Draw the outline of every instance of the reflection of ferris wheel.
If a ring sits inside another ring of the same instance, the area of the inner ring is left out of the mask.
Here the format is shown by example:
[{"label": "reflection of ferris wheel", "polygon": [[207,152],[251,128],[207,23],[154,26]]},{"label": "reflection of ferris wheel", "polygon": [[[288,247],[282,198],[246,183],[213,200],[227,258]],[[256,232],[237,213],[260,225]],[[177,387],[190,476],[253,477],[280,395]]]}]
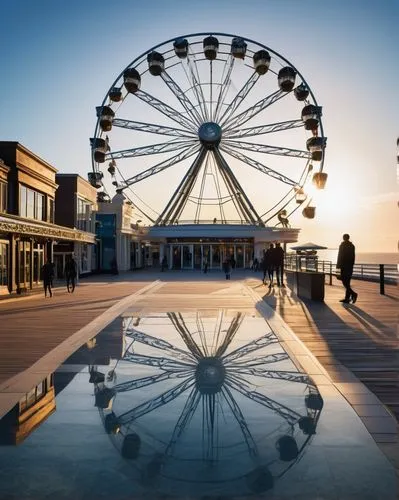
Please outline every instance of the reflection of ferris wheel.
[{"label": "reflection of ferris wheel", "polygon": [[153,47],[131,62],[114,81],[103,102],[97,109],[97,123],[94,136],[91,140],[93,169],[89,176],[90,181],[99,191],[99,201],[107,201],[107,178],[103,178],[102,165],[106,165],[117,192],[123,192],[152,223],[163,225],[188,222],[200,223],[212,221],[261,225],[269,222],[282,224],[302,204],[304,217],[313,218],[316,212],[306,188],[311,177],[318,188],[323,188],[327,177],[323,170],[326,141],[321,120],[321,111],[309,86],[297,69],[282,56],[258,42],[225,34],[206,34],[202,33],[170,40]]},{"label": "reflection of ferris wheel", "polygon": [[[106,431],[124,459],[128,460],[134,469],[130,476],[143,486],[171,492],[175,490],[207,494],[219,491],[234,494],[260,493],[270,489],[303,455],[316,429],[324,402],[312,380],[307,374],[297,371],[272,330],[243,344],[248,328],[245,317],[241,312],[226,318],[221,313],[213,321],[198,314],[167,313],[163,322],[160,317],[146,318],[140,327],[136,318],[124,317],[124,333],[130,344],[125,353],[108,374],[106,382],[102,374],[91,370],[91,381],[95,382],[95,403],[101,414]],[[146,332],[162,325],[162,337],[174,338],[174,344]]]}]

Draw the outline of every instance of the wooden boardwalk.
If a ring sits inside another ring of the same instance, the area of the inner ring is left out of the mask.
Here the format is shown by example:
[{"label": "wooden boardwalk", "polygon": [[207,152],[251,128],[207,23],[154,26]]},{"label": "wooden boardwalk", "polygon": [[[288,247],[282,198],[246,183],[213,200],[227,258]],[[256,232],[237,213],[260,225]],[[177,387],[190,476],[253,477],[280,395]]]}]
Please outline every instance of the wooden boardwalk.
[{"label": "wooden boardwalk", "polygon": [[67,293],[65,289],[55,289],[53,298],[44,298],[42,294],[38,294],[28,297],[0,301],[0,350],[2,357],[0,364],[0,384],[29,367],[58,345],[124,297],[141,289],[148,283],[128,281],[123,282],[113,281],[107,283],[99,282],[82,282],[72,295]]},{"label": "wooden boardwalk", "polygon": [[328,372],[333,381],[339,382],[339,374],[336,369],[337,363],[343,364],[363,382],[391,411],[399,421],[399,337],[398,333],[399,303],[399,294],[397,286],[386,286],[386,295],[379,295],[379,284],[355,280],[352,285],[359,295],[356,305],[344,305],[338,301],[344,296],[341,282],[334,280],[333,285],[325,285],[325,303],[299,300],[288,288],[274,287],[270,289],[262,284],[259,279],[251,279],[247,282],[286,322],[317,358]]}]

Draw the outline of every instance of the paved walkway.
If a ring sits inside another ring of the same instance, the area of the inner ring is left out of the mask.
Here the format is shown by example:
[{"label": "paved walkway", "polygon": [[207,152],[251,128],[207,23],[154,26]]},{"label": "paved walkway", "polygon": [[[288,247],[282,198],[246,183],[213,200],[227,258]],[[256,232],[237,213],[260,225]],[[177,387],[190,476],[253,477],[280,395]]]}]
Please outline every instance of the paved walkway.
[{"label": "paved walkway", "polygon": [[[383,428],[388,419],[375,396],[361,389],[361,384],[353,385],[353,375],[346,377],[342,365],[348,367],[397,417],[399,408],[398,349],[398,290],[394,287],[387,287],[385,296],[379,295],[378,284],[357,281],[354,287],[360,294],[356,305],[345,306],[338,302],[342,295],[342,285],[337,283],[326,287],[325,303],[300,301],[288,288],[267,288],[261,282],[259,273],[235,272],[231,281],[224,281],[222,273],[212,272],[206,275],[196,272],[149,272],[143,271],[116,276],[100,276],[81,281],[74,294],[68,294],[65,289],[57,289],[51,299],[39,295],[0,301],[0,350],[4,353],[0,367],[0,407],[7,402],[7,390],[21,373],[41,363],[40,373],[52,372],[51,354],[60,344],[65,347],[57,359],[61,362],[83,342],[75,334],[100,315],[117,314],[119,301],[136,293],[138,307],[156,310],[166,310],[190,308],[222,307],[236,309],[250,309],[255,304],[247,290],[262,299],[278,313],[323,365],[334,382],[363,420],[379,444],[388,441],[384,451],[399,465],[398,447],[393,442],[398,430]],[[22,392],[26,389],[23,384],[17,390]]]}]

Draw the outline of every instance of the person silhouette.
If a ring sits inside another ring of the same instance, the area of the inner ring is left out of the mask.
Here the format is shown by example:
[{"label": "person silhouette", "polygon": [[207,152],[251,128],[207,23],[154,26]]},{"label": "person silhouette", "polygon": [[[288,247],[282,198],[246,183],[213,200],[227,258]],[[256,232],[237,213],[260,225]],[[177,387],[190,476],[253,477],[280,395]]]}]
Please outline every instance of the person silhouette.
[{"label": "person silhouette", "polygon": [[67,259],[65,266],[65,274],[67,286],[67,290],[69,294],[74,292],[76,283],[75,282],[77,275],[77,265],[72,255],[70,255]]},{"label": "person silhouette", "polygon": [[340,269],[342,283],[346,290],[345,294],[345,298],[340,300],[340,302],[345,303],[350,303],[350,299],[354,305],[359,295],[351,288],[350,284],[352,276],[355,259],[355,247],[351,241],[349,234],[343,234],[343,240],[340,245],[338,255],[336,267],[338,269]]},{"label": "person silhouette", "polygon": [[52,262],[50,257],[48,257],[47,261],[42,267],[42,275],[44,291],[45,297],[47,297],[47,293],[48,291],[51,298],[52,296],[52,283],[54,275],[54,266]]}]

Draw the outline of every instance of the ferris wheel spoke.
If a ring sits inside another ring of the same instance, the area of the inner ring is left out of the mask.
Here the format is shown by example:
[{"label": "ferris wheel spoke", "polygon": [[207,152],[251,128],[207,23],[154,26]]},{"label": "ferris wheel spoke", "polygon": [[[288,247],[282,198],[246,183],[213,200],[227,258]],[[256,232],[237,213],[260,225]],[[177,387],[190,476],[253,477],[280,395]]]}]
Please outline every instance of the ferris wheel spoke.
[{"label": "ferris wheel spoke", "polygon": [[201,394],[196,387],[193,387],[188,397],[184,407],[175,426],[172,436],[168,445],[165,451],[165,455],[172,455],[174,449],[180,437],[184,431],[191,420],[196,410],[201,399]]},{"label": "ferris wheel spoke", "polygon": [[289,94],[289,92],[283,92],[282,90],[278,90],[265,98],[257,102],[257,103],[241,113],[232,118],[224,124],[224,130],[228,131],[239,128],[245,123],[251,119],[256,115],[271,105],[275,102]]},{"label": "ferris wheel spoke", "polygon": [[236,313],[231,322],[227,330],[221,345],[217,348],[215,356],[219,357],[223,355],[226,351],[231,342],[242,323],[244,319],[244,315],[241,313]]},{"label": "ferris wheel spoke", "polygon": [[249,93],[250,91],[258,80],[260,75],[256,72],[253,72],[249,79],[247,81],[228,106],[220,118],[220,122],[221,126],[225,129],[229,125],[229,121],[232,116],[236,110]]},{"label": "ferris wheel spoke", "polygon": [[264,165],[258,161],[251,158],[229,147],[224,146],[220,148],[231,156],[232,156],[239,160],[264,173],[269,176],[289,185],[293,186],[297,185],[295,181],[272,169]]},{"label": "ferris wheel spoke", "polygon": [[178,359],[190,363],[192,363],[196,361],[195,357],[190,353],[176,347],[164,340],[156,337],[153,337],[138,330],[134,329],[130,332],[128,328],[126,331],[126,336],[132,339],[137,342],[159,349],[174,356]]},{"label": "ferris wheel spoke", "polygon": [[190,50],[187,60],[187,63],[189,70],[192,82],[191,81],[191,86],[197,98],[199,106],[201,110],[203,119],[206,121],[209,121],[209,113],[206,104],[204,93],[202,87],[200,83],[199,75],[195,57]]},{"label": "ferris wheel spoke", "polygon": [[227,147],[233,147],[237,148],[255,152],[268,154],[281,156],[285,156],[308,159],[311,158],[311,153],[307,151],[268,145],[251,143],[235,140],[225,140],[224,143]]},{"label": "ferris wheel spoke", "polygon": [[229,388],[225,385],[222,389],[222,393],[228,405],[240,428],[245,440],[250,456],[255,457],[259,456],[258,449],[255,441],[251,433],[247,424],[244,416],[241,410]]},{"label": "ferris wheel spoke", "polygon": [[181,137],[192,138],[196,138],[198,134],[191,133],[185,129],[181,129],[159,125],[152,124],[143,122],[134,121],[115,118],[113,121],[113,126],[126,129],[162,135]]},{"label": "ferris wheel spoke", "polygon": [[154,108],[172,120],[178,123],[185,128],[194,132],[197,132],[196,125],[189,118],[185,116],[180,112],[176,110],[162,101],[147,93],[139,89],[134,95]]},{"label": "ferris wheel spoke", "polygon": [[227,91],[231,83],[231,74],[234,66],[235,58],[230,55],[226,62],[227,68],[226,74],[222,80],[217,101],[215,112],[215,116],[214,120],[217,122],[219,118],[219,113],[220,115],[222,105],[224,101]]},{"label": "ferris wheel spoke", "polygon": [[188,348],[195,358],[198,359],[205,357],[203,353],[195,341],[185,322],[183,317],[181,313],[167,313],[168,316],[173,325],[179,333]]},{"label": "ferris wheel spoke", "polygon": [[167,404],[175,399],[188,389],[194,385],[195,383],[194,377],[190,377],[178,385],[167,391],[141,404],[118,417],[118,424],[127,424],[148,413],[158,408]]},{"label": "ferris wheel spoke", "polygon": [[161,382],[165,380],[169,380],[174,378],[178,378],[187,377],[191,370],[167,372],[156,375],[149,376],[134,380],[121,383],[116,385],[112,387],[112,391],[116,393],[128,392],[137,389],[151,385]]},{"label": "ferris wheel spoke", "polygon": [[156,367],[167,371],[170,370],[185,370],[192,369],[193,366],[191,362],[183,362],[179,360],[163,357],[150,356],[129,352],[127,352],[124,357],[124,361],[131,362],[131,363],[144,365]]},{"label": "ferris wheel spoke", "polygon": [[168,159],[163,161],[148,169],[132,177],[125,179],[121,187],[123,189],[132,185],[169,168],[192,156],[198,152],[200,146],[196,145],[186,149],[178,154]]},{"label": "ferris wheel spoke", "polygon": [[202,124],[201,123],[201,117],[196,109],[191,102],[187,97],[186,94],[167,72],[163,71],[160,76],[171,91],[179,101],[186,111],[191,117],[194,122],[198,125]]},{"label": "ferris wheel spoke", "polygon": [[242,346],[238,348],[222,358],[224,364],[230,363],[252,352],[272,344],[278,342],[276,335],[272,332],[269,333]]},{"label": "ferris wheel spoke", "polygon": [[267,408],[272,410],[278,414],[282,417],[288,422],[293,425],[302,417],[299,413],[276,401],[254,390],[253,391],[245,389],[237,381],[230,377],[228,377],[227,384],[248,398]]},{"label": "ferris wheel spoke", "polygon": [[269,370],[264,368],[258,367],[249,367],[245,365],[240,367],[235,365],[234,369],[234,373],[240,374],[251,375],[264,378],[281,380],[285,380],[290,382],[294,382],[313,385],[310,377],[302,373],[286,371],[279,371]]},{"label": "ferris wheel spoke", "polygon": [[279,122],[258,126],[250,127],[242,129],[236,129],[224,132],[224,136],[228,139],[233,139],[254,136],[281,131],[283,131],[296,128],[303,127],[303,120],[290,120],[288,121]]},{"label": "ferris wheel spoke", "polygon": [[115,151],[106,155],[106,160],[115,160],[123,158],[130,158],[134,157],[151,155],[155,154],[171,152],[177,151],[191,145],[193,141],[191,140],[185,140],[181,141],[173,141],[134,148],[119,151]]},{"label": "ferris wheel spoke", "polygon": [[[280,353],[265,355],[254,357],[250,359],[239,360],[235,362],[231,365],[232,369],[236,370],[242,367],[252,367],[265,364],[270,364],[275,363],[289,359],[288,353]],[[279,341],[277,340],[270,343],[276,343]]]}]

